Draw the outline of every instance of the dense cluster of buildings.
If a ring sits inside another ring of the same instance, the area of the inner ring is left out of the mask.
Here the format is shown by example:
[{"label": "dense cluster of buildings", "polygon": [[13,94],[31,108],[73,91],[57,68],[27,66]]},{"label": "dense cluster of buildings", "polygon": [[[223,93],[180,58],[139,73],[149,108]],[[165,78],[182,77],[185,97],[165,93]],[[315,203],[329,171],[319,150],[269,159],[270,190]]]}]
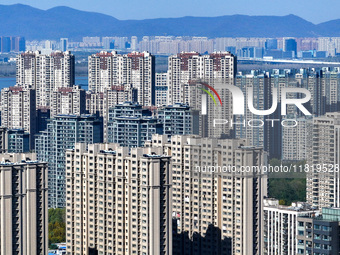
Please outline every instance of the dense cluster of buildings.
[{"label": "dense cluster of buildings", "polygon": [[73,41],[66,38],[62,38],[58,41],[49,40],[43,41],[31,41],[27,42],[27,50],[35,51],[39,50],[46,54],[48,54],[55,50],[80,50],[93,49],[98,50],[102,49],[107,50],[117,50],[127,52],[131,52],[139,50],[141,52],[147,51],[153,54],[173,55],[182,52],[189,52],[194,51],[200,53],[211,53],[215,51],[228,51],[241,58],[252,58],[256,59],[261,58],[288,59],[296,58],[309,59],[316,58],[321,59],[330,56],[334,57],[338,55],[340,50],[340,37],[322,37],[300,38],[287,37],[275,38],[237,37],[212,38],[192,36],[165,36],[144,36],[140,38],[135,36],[129,37],[117,37],[113,36],[109,37],[83,37],[82,41]]},{"label": "dense cluster of buildings", "polygon": [[[74,84],[75,57],[68,51],[57,51],[50,54],[28,51],[17,56],[17,85],[1,90],[0,167],[0,254],[47,254],[47,208],[66,208],[66,254],[239,254],[339,254],[340,191],[339,187],[340,131],[340,68],[256,71],[246,74],[237,71],[236,57],[226,50],[203,54],[192,52],[182,52],[169,57],[169,70],[165,73],[155,73],[155,57],[147,52],[133,52],[126,54],[104,51],[88,56],[89,87],[87,91]],[[306,200],[284,207],[275,199],[267,198],[268,174],[263,169],[270,157],[292,162],[306,160]],[[282,98],[301,99],[304,93],[284,92],[292,88],[299,88],[312,96],[304,106],[312,115],[306,116],[293,104],[287,104],[285,116],[281,115]],[[254,114],[249,102],[259,112],[278,106],[270,116]],[[292,51],[297,47],[293,39],[286,39],[285,52]],[[245,105],[235,104],[235,91],[243,94]],[[243,114],[232,115],[236,106],[245,109]],[[87,42],[97,46],[98,40],[87,38]],[[264,45],[271,46],[278,42],[266,40]],[[132,46],[137,48],[138,41],[135,37]],[[297,124],[291,126],[281,125],[289,122]],[[319,167],[328,171],[313,171]]]}]

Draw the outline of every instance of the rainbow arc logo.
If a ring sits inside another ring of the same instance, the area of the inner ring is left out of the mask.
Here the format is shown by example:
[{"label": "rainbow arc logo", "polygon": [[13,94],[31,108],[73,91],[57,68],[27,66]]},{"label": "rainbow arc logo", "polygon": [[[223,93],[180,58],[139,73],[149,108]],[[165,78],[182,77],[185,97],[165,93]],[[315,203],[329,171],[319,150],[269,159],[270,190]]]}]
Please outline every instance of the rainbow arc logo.
[{"label": "rainbow arc logo", "polygon": [[[215,89],[211,86],[205,83],[200,82],[199,84],[203,86],[201,87],[196,87],[199,89],[205,92],[206,93],[202,93],[201,98],[201,115],[207,115],[207,95],[209,95],[212,99],[216,107],[218,104],[215,98],[215,96],[217,97],[221,106],[223,106],[221,98]],[[208,90],[210,90],[214,93],[212,93]]]},{"label": "rainbow arc logo", "polygon": [[[223,106],[222,101],[219,95],[215,89],[211,86],[205,83],[199,83],[202,85],[211,90],[217,97],[221,105],[222,106]],[[207,93],[213,100],[215,104],[216,106],[217,104],[217,103],[215,99],[215,98],[211,92],[204,88],[200,87],[197,88]],[[202,104],[203,106],[203,101]]]}]

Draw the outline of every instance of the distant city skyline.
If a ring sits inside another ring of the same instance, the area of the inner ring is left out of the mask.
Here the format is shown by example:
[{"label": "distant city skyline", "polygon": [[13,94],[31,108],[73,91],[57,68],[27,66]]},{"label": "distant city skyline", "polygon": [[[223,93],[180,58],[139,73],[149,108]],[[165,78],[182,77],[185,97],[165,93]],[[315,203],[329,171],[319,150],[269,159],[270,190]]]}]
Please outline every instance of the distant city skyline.
[{"label": "distant city skyline", "polygon": [[[171,4],[162,0],[161,1],[151,0],[147,2],[134,0],[128,1],[117,1],[113,4],[108,0],[95,1],[87,0],[73,0],[72,2],[65,0],[44,1],[42,0],[23,0],[19,3],[45,10],[59,6],[65,6],[85,11],[103,13],[114,17],[121,20],[126,20],[133,19],[137,20],[159,18],[171,18],[188,16],[205,17],[212,17],[235,14],[260,16],[264,15],[269,16],[283,16],[293,14],[313,23],[317,24],[331,20],[340,19],[340,16],[337,10],[340,8],[340,2],[332,0],[325,0],[320,6],[319,1],[313,0],[302,0],[298,2],[291,0],[287,0],[283,2],[276,0],[266,0],[250,1],[246,0],[232,1],[215,0],[211,2],[201,0],[193,1],[187,1],[173,0]],[[17,0],[4,0],[0,4],[8,5],[17,4]],[[316,13],[316,5],[317,7],[317,16]]]}]

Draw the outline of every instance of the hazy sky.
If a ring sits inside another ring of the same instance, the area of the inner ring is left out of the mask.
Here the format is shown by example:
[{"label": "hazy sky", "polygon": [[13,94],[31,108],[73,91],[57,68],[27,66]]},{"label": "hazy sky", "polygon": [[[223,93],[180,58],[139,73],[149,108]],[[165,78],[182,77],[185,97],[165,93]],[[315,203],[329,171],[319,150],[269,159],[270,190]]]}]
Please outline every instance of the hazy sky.
[{"label": "hazy sky", "polygon": [[[140,19],[166,17],[199,16],[216,16],[236,14],[259,15],[281,15],[294,14],[314,23],[318,23],[334,19],[339,19],[340,15],[339,11],[340,7],[340,1],[338,0],[239,0],[181,0],[88,0],[20,0],[20,3],[30,5],[42,9],[48,9],[57,6],[67,6],[86,11],[91,11],[103,13],[113,16],[119,19]],[[0,0],[0,4],[13,4],[18,3],[18,0]]]}]

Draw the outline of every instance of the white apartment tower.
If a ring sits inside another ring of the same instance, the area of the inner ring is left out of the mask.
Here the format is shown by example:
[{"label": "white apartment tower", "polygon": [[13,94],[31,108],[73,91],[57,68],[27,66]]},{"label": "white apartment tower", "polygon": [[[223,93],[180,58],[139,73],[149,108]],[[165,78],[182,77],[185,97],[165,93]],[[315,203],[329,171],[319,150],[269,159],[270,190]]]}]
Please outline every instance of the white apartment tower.
[{"label": "white apartment tower", "polygon": [[50,106],[51,104],[52,92],[62,87],[70,87],[74,85],[75,81],[74,67],[75,63],[74,55],[73,55],[68,51],[63,52],[59,51],[52,52],[50,55],[44,55],[37,51],[36,52],[28,51],[17,56],[16,79],[17,85],[26,89],[30,88],[36,90],[36,95],[37,99],[36,101],[37,107],[42,106]]},{"label": "white apartment tower", "polygon": [[[236,68],[237,64],[235,56],[228,52],[215,52],[208,55],[201,55],[195,52],[184,52],[179,54],[169,57],[168,84],[168,104],[172,105],[176,103],[182,103],[187,104],[197,110],[202,110],[202,103],[201,98],[204,93],[212,93],[217,103],[209,97],[207,101],[207,116],[201,116],[200,135],[206,137],[213,137],[220,138],[221,136],[226,137],[230,136],[230,132],[231,128],[227,125],[213,126],[214,119],[225,119],[230,120],[232,117],[232,101],[230,91],[224,87],[227,84],[234,84],[234,79],[236,72]],[[209,91],[203,92],[202,89]]]},{"label": "white apartment tower", "polygon": [[90,144],[87,151],[85,144],[76,144],[74,150],[66,150],[66,224],[67,254],[77,255],[98,254],[133,254],[172,255],[172,245],[171,188],[172,179],[170,165],[170,157],[163,155],[162,148],[134,148],[129,152],[128,148],[120,147],[115,144]]},{"label": "white apartment tower", "polygon": [[63,114],[64,115],[80,115],[86,113],[86,91],[78,86],[74,86],[72,87],[63,87],[59,88],[55,91],[52,92],[52,97],[51,108],[50,115],[51,113],[51,118],[57,115]]},{"label": "white apartment tower", "polygon": [[122,104],[125,102],[137,102],[137,89],[133,88],[131,84],[128,84],[124,86],[113,86],[108,89],[104,90],[104,92],[97,92],[88,91],[86,94],[86,110],[91,114],[99,114],[99,116],[105,116],[105,113],[107,113],[109,108],[113,107],[118,104]]},{"label": "white apartment tower", "polygon": [[234,79],[236,72],[236,57],[228,52],[215,52],[208,55],[201,55],[196,52],[183,52],[169,57],[169,69],[168,73],[169,87],[168,100],[170,105],[177,103],[189,103],[185,93],[185,87],[191,82],[200,80],[209,83],[212,87],[216,81],[233,84]]},{"label": "white apartment tower", "polygon": [[1,126],[6,127],[9,129],[23,129],[28,132],[34,134],[36,126],[35,125],[35,90],[25,89],[16,86],[14,87],[5,88],[1,90]]},{"label": "white apartment tower", "polygon": [[127,84],[133,84],[131,85],[138,90],[138,102],[145,106],[152,106],[154,102],[155,72],[155,63],[154,56],[147,52],[134,52],[124,55],[120,55],[113,51],[111,53],[103,51],[102,52],[89,56],[89,90],[96,93],[99,92],[103,92],[113,86],[121,86]]},{"label": "white apartment tower", "polygon": [[10,129],[23,129],[30,134],[30,144],[31,148],[34,148],[34,135],[36,132],[36,94],[34,89],[25,89],[21,87],[16,86],[14,87],[5,88],[1,90],[1,126]]}]

